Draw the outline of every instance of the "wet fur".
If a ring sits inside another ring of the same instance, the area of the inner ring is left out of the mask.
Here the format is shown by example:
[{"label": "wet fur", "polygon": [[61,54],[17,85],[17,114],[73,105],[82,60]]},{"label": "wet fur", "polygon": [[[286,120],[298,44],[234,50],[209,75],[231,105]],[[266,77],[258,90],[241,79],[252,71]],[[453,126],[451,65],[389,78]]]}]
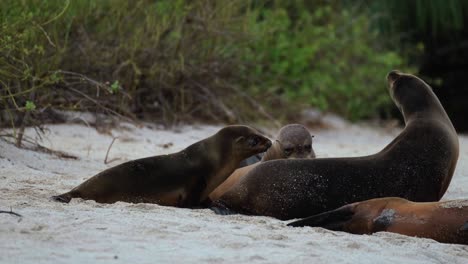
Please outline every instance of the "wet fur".
[{"label": "wet fur", "polygon": [[[309,132],[304,126],[297,124],[291,124],[281,128],[277,140],[274,141],[272,146],[268,149],[260,162],[278,159],[295,158],[301,157],[304,158],[315,158],[315,153],[312,144],[312,137]],[[209,195],[211,200],[216,200],[236,184],[241,181],[243,177],[260,163],[257,163],[236,169],[230,176]],[[283,145],[293,146],[294,150],[288,158],[284,152]],[[303,151],[303,144],[310,144],[312,147],[310,152]]]},{"label": "wet fur", "polygon": [[[56,201],[68,203],[72,198],[80,198],[94,200],[101,203],[112,203],[118,201],[122,201],[134,203],[154,203],[182,207],[198,207],[207,198],[208,194],[236,169],[241,161],[251,155],[265,151],[272,144],[269,140],[250,128],[242,126],[231,126],[223,129],[213,136],[198,142],[177,153],[151,157],[130,161],[108,169],[92,177],[67,193],[52,197]],[[257,146],[251,148],[246,142],[250,136],[262,139]]]},{"label": "wet fur", "polygon": [[293,222],[287,225],[297,227],[304,226],[321,227],[337,231],[343,231],[355,234],[370,234],[381,231],[391,232],[411,236],[421,237],[433,239],[440,242],[449,243],[468,244],[468,232],[466,232],[468,224],[468,201],[462,206],[445,207],[445,205],[452,201],[442,202],[414,203],[404,199],[393,197],[388,198],[373,199],[344,206],[340,208]]},{"label": "wet fur", "polygon": [[381,151],[373,155],[358,157],[332,158],[321,158],[309,160],[278,160],[265,162],[257,166],[246,175],[244,180],[225,193],[219,200],[231,210],[239,213],[270,216],[282,219],[302,218],[355,202],[374,198],[396,196],[419,202],[438,201],[445,192],[451,179],[457,163],[459,151],[458,138],[450,120],[442,106],[430,87],[417,77],[400,73],[400,78],[390,80],[393,85],[390,89],[391,95],[404,116],[406,123],[405,129],[388,145]]}]

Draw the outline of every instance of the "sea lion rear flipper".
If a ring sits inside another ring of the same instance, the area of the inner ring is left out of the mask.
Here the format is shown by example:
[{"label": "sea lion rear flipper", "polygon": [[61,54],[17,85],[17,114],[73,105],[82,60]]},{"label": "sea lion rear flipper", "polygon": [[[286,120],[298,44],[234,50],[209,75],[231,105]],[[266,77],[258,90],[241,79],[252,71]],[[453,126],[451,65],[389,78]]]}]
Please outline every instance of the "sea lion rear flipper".
[{"label": "sea lion rear flipper", "polygon": [[53,201],[65,203],[69,203],[71,201],[72,197],[72,195],[68,192],[69,193],[60,194],[62,195],[52,196],[50,199]]},{"label": "sea lion rear flipper", "polygon": [[331,230],[338,231],[342,231],[345,223],[350,220],[351,220],[354,214],[351,207],[346,206],[341,208],[312,216],[296,221],[289,223],[288,226],[301,227],[305,226],[318,227],[322,227]]}]

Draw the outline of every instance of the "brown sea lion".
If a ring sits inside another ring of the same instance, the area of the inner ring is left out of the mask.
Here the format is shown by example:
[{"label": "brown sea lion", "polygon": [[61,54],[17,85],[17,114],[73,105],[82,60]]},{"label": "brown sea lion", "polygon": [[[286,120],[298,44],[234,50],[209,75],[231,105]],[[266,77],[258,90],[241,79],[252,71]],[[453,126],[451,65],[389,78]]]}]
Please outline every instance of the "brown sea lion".
[{"label": "brown sea lion", "polygon": [[[311,136],[308,130],[303,125],[297,124],[290,124],[281,128],[277,137],[272,146],[270,147],[262,158],[260,162],[277,159],[298,158],[315,158],[315,153],[312,146],[312,140],[313,136]],[[246,174],[260,163],[256,163],[251,165],[236,169],[220,186],[218,186],[209,196],[211,200],[216,200],[246,175]]]},{"label": "brown sea lion", "polygon": [[279,159],[298,158],[315,158],[315,153],[312,146],[312,140],[313,136],[311,136],[307,128],[302,125],[298,124],[290,124],[281,128],[278,134],[277,138],[270,149],[266,152],[262,159],[264,161]]},{"label": "brown sea lion", "polygon": [[358,157],[279,160],[264,162],[249,172],[241,182],[234,186],[219,199],[213,203],[214,210],[219,213],[239,213],[271,216],[281,219],[302,218],[355,202],[382,197],[400,197],[419,202],[438,201],[446,191],[455,169],[459,153],[458,137],[447,114],[432,90],[425,82],[413,75],[392,71],[387,76],[390,94],[393,100],[403,114],[406,125],[403,131],[388,145],[381,151],[373,155]]},{"label": "brown sea lion", "polygon": [[468,200],[461,200],[441,202],[429,202],[423,203],[411,202],[405,199],[393,197],[387,198],[378,198],[346,205],[340,208],[313,216],[288,224],[288,226],[304,226],[321,227],[337,231],[343,231],[355,234],[370,234],[382,231],[397,233],[405,235],[428,238],[445,243],[449,243],[468,244]]},{"label": "brown sea lion", "polygon": [[151,157],[130,161],[108,169],[94,176],[68,192],[51,198],[55,200],[68,203],[72,198],[90,199],[102,203],[111,203],[119,201],[137,203],[141,202],[182,207],[196,207],[208,197],[209,193],[227,178],[238,166],[240,162],[247,157],[267,150],[271,145],[271,141],[252,128],[245,126],[227,126],[212,136],[196,143],[177,153]]}]

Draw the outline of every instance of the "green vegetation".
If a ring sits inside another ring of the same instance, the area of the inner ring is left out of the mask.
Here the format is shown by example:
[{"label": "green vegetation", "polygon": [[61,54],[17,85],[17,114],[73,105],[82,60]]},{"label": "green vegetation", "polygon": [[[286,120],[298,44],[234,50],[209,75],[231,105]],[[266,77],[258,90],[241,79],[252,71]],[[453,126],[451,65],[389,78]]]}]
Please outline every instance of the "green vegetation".
[{"label": "green vegetation", "polygon": [[312,5],[307,1],[297,1],[293,4],[279,4],[274,8],[258,11],[263,19],[254,23],[253,29],[256,34],[263,37],[253,44],[247,60],[260,62],[254,75],[261,76],[263,83],[261,88],[268,89],[275,87],[283,89],[290,102],[296,102],[336,112],[352,120],[356,120],[376,116],[378,111],[388,111],[391,101],[385,89],[385,76],[388,71],[395,68],[403,68],[404,62],[396,52],[385,50],[385,45],[376,32],[371,30],[371,22],[362,10],[347,9],[337,5]]},{"label": "green vegetation", "polygon": [[433,0],[429,1],[419,0],[408,1],[402,0],[381,0],[377,1],[368,1],[370,13],[381,14],[374,24],[383,37],[396,36],[395,41],[404,57],[418,68],[418,75],[428,82],[433,88],[458,132],[468,131],[468,125],[466,121],[468,90],[465,84],[468,65],[468,51],[468,0]]},{"label": "green vegetation", "polygon": [[94,0],[69,1],[59,0],[2,0],[0,5],[0,125],[15,127],[40,123],[46,108],[102,112],[133,119],[143,119],[169,123],[199,119],[207,121],[240,122],[269,118],[270,114],[281,119],[286,118],[302,107],[314,107],[335,112],[353,120],[376,116],[378,112],[387,111],[391,105],[385,86],[384,75],[391,69],[404,67],[405,62],[396,52],[387,50],[386,44],[371,27],[372,22],[367,13],[360,9],[346,6],[340,1],[266,1],[160,0],[156,1]]},{"label": "green vegetation", "polygon": [[423,34],[430,38],[431,37],[456,35],[455,32],[461,33],[465,26],[468,15],[468,1],[464,0],[433,0],[429,1],[421,0],[415,0],[411,1],[403,0],[379,0],[377,1],[369,1],[370,8],[370,12],[382,14],[376,22],[381,32],[392,34],[399,34],[403,33],[406,35]]}]

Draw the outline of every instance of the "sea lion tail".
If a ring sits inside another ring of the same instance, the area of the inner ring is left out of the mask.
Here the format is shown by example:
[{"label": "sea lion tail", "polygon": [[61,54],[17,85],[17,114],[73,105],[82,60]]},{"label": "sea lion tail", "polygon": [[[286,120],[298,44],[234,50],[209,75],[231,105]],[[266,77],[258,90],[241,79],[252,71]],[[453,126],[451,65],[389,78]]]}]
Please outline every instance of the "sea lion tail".
[{"label": "sea lion tail", "polygon": [[329,211],[319,214],[308,217],[301,220],[295,221],[288,224],[288,226],[299,227],[307,226],[316,227],[322,227],[330,230],[339,231],[343,231],[344,226],[347,221],[351,220],[354,214],[351,207],[345,206],[335,210]]},{"label": "sea lion tail", "polygon": [[73,196],[72,192],[68,192],[60,195],[54,196],[53,195],[50,199],[53,201],[65,203],[69,203],[74,196]]}]

